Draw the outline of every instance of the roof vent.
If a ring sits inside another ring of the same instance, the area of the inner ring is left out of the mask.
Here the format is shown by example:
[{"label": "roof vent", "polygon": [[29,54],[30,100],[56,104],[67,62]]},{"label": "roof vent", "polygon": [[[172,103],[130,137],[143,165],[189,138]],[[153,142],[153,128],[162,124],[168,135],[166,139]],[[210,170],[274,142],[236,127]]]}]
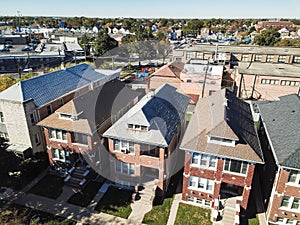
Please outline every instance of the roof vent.
[{"label": "roof vent", "polygon": [[292,113],[295,113],[295,110],[292,110]]}]

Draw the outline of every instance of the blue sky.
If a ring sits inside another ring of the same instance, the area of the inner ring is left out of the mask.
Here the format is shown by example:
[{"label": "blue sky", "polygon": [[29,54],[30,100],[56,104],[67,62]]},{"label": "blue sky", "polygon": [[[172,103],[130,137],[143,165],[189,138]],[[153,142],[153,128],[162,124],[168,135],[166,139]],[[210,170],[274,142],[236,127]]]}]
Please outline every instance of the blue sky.
[{"label": "blue sky", "polygon": [[20,11],[22,15],[27,16],[75,16],[98,17],[135,17],[139,18],[144,17],[151,18],[155,17],[174,18],[300,18],[300,0],[223,0],[216,0],[212,1],[206,0],[153,0],[149,1],[139,0],[80,0],[60,0],[42,1],[32,0],[28,1],[24,0],[13,0],[9,1],[1,1],[0,15],[4,16],[8,15],[13,16],[17,15],[17,11]]}]

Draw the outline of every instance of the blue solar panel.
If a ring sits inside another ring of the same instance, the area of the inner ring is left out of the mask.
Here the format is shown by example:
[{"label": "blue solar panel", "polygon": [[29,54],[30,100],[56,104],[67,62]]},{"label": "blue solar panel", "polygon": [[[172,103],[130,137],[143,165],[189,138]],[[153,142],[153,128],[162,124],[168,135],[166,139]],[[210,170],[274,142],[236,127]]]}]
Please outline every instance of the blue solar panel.
[{"label": "blue solar panel", "polygon": [[43,75],[32,78],[27,80],[21,81],[21,85],[23,94],[23,100],[25,101],[31,99],[33,99],[37,107],[44,105],[64,95],[88,84],[99,79],[105,75],[103,75],[94,71],[89,65],[85,64],[81,64],[73,67],[68,68],[64,70],[57,71]]},{"label": "blue solar panel", "polygon": [[167,85],[157,93],[157,95],[150,100],[143,106],[142,110],[147,119],[150,123],[150,129],[155,129],[156,126],[162,133],[167,143],[171,143],[170,142],[182,118],[185,114],[185,110],[189,102],[188,96],[171,93],[170,89],[176,90],[172,87]]}]

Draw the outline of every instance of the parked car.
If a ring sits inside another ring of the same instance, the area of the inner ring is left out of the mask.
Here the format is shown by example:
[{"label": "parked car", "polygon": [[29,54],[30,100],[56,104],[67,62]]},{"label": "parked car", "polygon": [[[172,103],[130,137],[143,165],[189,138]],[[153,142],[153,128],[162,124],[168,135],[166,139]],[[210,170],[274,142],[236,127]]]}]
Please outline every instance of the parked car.
[{"label": "parked car", "polygon": [[13,195],[14,192],[13,189],[5,187],[0,187],[0,200],[6,199],[7,198]]}]

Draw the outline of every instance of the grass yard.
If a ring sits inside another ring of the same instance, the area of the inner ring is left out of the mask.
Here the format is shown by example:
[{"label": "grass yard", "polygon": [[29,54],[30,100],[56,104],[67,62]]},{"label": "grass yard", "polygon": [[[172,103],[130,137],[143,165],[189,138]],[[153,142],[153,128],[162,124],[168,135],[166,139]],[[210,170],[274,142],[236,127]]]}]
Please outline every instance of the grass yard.
[{"label": "grass yard", "polygon": [[173,200],[173,198],[166,198],[161,205],[155,205],[150,212],[146,213],[143,220],[143,223],[150,225],[163,225],[167,224],[168,219],[169,215]]},{"label": "grass yard", "polygon": [[179,206],[177,213],[176,219],[175,221],[175,225],[180,225],[184,224],[193,225],[212,225],[211,219],[210,221],[211,215],[210,217],[211,212],[210,210],[195,206],[182,203],[180,203]]},{"label": "grass yard", "polygon": [[67,219],[44,212],[36,210],[15,204],[11,204],[7,209],[2,212],[0,212],[0,224],[2,225],[25,224],[35,225],[33,224],[52,225],[75,225],[76,223],[77,222]]},{"label": "grass yard", "polygon": [[87,183],[87,184],[81,191],[71,196],[67,202],[71,204],[77,205],[83,207],[87,207],[97,193],[99,189],[102,185],[103,183],[98,182],[94,181],[91,181]]},{"label": "grass yard", "polygon": [[111,186],[107,191],[103,197],[98,203],[95,208],[95,210],[101,212],[109,214],[127,219],[130,214],[132,210],[130,206],[130,205],[132,201],[132,197],[133,191],[125,189],[115,187]]},{"label": "grass yard", "polygon": [[53,175],[46,175],[44,178],[29,191],[30,193],[42,196],[49,198],[54,199],[58,198],[61,194],[63,190],[64,183],[64,179],[61,177],[60,177]]},{"label": "grass yard", "polygon": [[259,225],[259,220],[256,218],[250,218],[252,219],[248,219],[248,224],[251,225]]}]

